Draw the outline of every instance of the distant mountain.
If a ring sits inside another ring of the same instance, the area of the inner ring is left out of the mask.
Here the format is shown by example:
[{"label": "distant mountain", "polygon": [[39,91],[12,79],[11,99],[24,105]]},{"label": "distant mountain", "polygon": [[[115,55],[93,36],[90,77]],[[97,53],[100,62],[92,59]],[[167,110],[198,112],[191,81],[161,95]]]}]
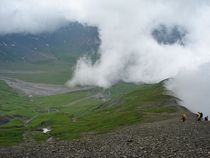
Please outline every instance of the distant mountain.
[{"label": "distant mountain", "polygon": [[59,29],[54,32],[46,33],[42,33],[34,35],[32,34],[18,34],[0,35],[0,61],[9,62],[36,62],[52,60],[59,60],[68,61],[73,60],[80,55],[86,53],[91,53],[96,52],[100,44],[100,41],[97,28],[96,27],[86,26],[76,22],[72,22],[66,26]]},{"label": "distant mountain", "polygon": [[159,44],[170,45],[176,44],[185,45],[184,41],[186,34],[187,36],[187,31],[185,30],[186,29],[180,26],[177,26],[169,27],[165,25],[161,25],[159,26],[152,31],[152,35],[153,37]]}]

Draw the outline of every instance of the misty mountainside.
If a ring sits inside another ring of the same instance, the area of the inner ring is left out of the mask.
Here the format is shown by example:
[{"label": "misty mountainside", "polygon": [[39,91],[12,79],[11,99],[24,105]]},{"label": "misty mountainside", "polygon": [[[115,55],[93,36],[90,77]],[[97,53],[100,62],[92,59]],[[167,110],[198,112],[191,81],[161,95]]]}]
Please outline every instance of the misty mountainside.
[{"label": "misty mountainside", "polygon": [[100,42],[97,28],[85,25],[76,22],[72,22],[67,25],[56,30],[56,31],[52,32],[36,34],[21,33],[17,34],[9,34],[0,36],[0,62],[34,62],[54,60],[71,61],[82,54],[88,53],[92,53],[96,52],[99,46]]},{"label": "misty mountainside", "polygon": [[[46,32],[38,34],[30,34],[24,33],[14,34],[0,35],[0,76],[4,76],[12,78],[16,78],[21,80],[38,83],[63,84],[72,77],[75,65],[78,59],[82,56],[87,55],[95,61],[99,56],[97,52],[101,43],[99,36],[98,28],[91,26],[83,25],[77,22],[72,22],[58,29],[53,32]],[[184,39],[187,33],[183,27],[179,26],[168,27],[167,25],[162,25],[155,27],[153,31],[152,30],[151,35],[159,44],[179,44],[184,45]]]},{"label": "misty mountainside", "polygon": [[32,34],[22,33],[14,34],[0,35],[0,76],[4,76],[37,83],[63,84],[71,78],[73,72],[73,68],[80,57],[86,55],[90,56],[94,61],[97,57],[96,53],[99,47],[100,43],[99,35],[97,27],[89,26],[81,24],[77,22],[70,22],[69,24],[58,29],[53,32],[45,32],[38,34]]}]

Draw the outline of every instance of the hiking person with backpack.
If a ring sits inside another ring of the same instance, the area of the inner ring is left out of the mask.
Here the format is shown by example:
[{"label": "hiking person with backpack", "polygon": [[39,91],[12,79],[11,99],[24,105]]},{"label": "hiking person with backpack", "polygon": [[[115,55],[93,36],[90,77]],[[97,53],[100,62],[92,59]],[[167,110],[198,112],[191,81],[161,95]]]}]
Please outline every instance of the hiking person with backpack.
[{"label": "hiking person with backpack", "polygon": [[203,121],[203,113],[201,111],[200,116],[201,121]]},{"label": "hiking person with backpack", "polygon": [[199,111],[197,114],[197,121],[201,121],[201,113]]}]

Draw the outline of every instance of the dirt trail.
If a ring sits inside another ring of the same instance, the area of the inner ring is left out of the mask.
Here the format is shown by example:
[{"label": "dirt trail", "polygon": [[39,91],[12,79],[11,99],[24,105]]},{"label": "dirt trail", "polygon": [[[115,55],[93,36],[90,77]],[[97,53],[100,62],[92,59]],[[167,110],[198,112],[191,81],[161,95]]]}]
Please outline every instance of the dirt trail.
[{"label": "dirt trail", "polygon": [[177,118],[169,120],[152,123],[148,123],[135,125],[119,129],[107,134],[99,135],[86,136],[81,140],[57,142],[53,141],[47,143],[41,144],[25,143],[17,147],[3,148],[0,149],[0,157],[9,158],[20,158],[24,157],[35,158],[73,158],[77,157],[86,158],[100,157],[109,158],[130,158],[134,157],[151,158],[197,158],[199,157],[206,158],[210,157],[210,122],[197,122],[192,114],[188,115],[188,119],[186,123],[181,123]]},{"label": "dirt trail", "polygon": [[25,95],[32,96],[45,96],[59,94],[63,93],[72,92],[78,91],[91,89],[91,87],[80,87],[70,88],[63,85],[57,85],[47,84],[35,83],[27,82],[16,79],[0,76],[0,80],[4,80],[8,85],[16,90],[21,93]]}]

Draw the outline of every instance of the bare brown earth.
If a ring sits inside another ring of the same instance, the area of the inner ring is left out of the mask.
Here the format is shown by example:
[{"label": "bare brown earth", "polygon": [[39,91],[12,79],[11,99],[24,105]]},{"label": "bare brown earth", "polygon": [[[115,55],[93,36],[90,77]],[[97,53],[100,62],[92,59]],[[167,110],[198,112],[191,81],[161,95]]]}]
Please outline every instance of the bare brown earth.
[{"label": "bare brown earth", "polygon": [[0,76],[0,79],[5,81],[8,85],[20,93],[25,95],[32,96],[45,96],[58,94],[63,93],[78,91],[83,90],[87,90],[92,88],[90,87],[85,87],[81,88],[81,87],[70,88],[64,85],[59,85],[45,84],[37,83],[27,82],[20,80],[12,78],[4,77],[5,76]]},{"label": "bare brown earth", "polygon": [[85,135],[81,140],[65,141],[60,141],[50,140],[42,144],[27,142],[14,147],[2,148],[0,150],[0,157],[3,158],[72,158],[93,158],[97,157],[108,158],[206,158],[210,157],[210,122],[197,122],[195,116],[189,112],[187,121],[183,123],[180,121],[178,115],[172,119],[150,123],[138,124],[118,129],[108,134],[96,135]]}]

